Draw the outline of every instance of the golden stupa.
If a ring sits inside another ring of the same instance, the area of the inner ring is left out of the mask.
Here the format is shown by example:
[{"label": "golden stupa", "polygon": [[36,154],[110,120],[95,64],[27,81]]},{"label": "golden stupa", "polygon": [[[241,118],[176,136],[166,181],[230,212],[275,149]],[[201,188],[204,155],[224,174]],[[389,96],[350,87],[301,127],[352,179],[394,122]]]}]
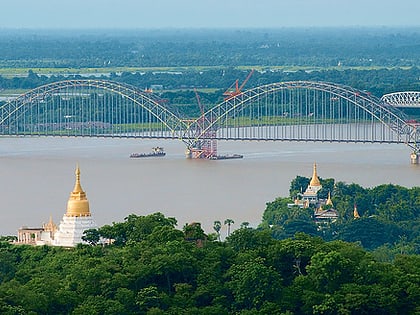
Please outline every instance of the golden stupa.
[{"label": "golden stupa", "polygon": [[354,207],[353,214],[354,219],[359,219],[360,217],[360,216],[357,209],[357,205],[355,203]]},{"label": "golden stupa", "polygon": [[313,173],[312,178],[310,182],[310,186],[321,186],[321,184],[318,178],[316,164],[315,162],[313,168]]},{"label": "golden stupa", "polygon": [[333,203],[331,199],[331,195],[329,191],[328,194],[328,198],[326,202],[326,205],[333,206]]},{"label": "golden stupa", "polygon": [[73,217],[87,216],[91,216],[89,208],[89,202],[86,197],[86,193],[83,190],[80,184],[80,170],[78,165],[75,172],[76,178],[75,186],[73,190],[70,194],[69,201],[68,199],[67,207],[66,216]]}]

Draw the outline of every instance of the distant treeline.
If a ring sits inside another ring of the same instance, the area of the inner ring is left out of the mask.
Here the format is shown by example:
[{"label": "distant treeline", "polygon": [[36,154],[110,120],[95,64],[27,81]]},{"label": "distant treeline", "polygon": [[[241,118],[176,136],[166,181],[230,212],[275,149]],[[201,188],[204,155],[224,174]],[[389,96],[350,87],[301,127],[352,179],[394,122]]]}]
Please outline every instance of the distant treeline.
[{"label": "distant treeline", "polygon": [[101,67],[168,67],[199,66],[282,66],[286,65],[328,67],[340,65],[354,67],[359,66],[408,67],[420,64],[420,28],[282,28],[284,29],[236,30],[137,30],[115,31],[52,31],[40,30],[36,31],[2,30],[0,34],[0,66],[13,68],[46,67],[92,68]]},{"label": "distant treeline", "polygon": [[[298,80],[323,81],[347,85],[362,90],[366,90],[379,97],[390,92],[420,90],[420,67],[412,67],[407,69],[402,68],[362,70],[350,69],[342,70],[286,71],[274,69],[255,71],[244,88],[245,89],[271,83]],[[210,94],[217,90],[221,101],[223,92],[228,88],[238,79],[240,83],[246,78],[250,70],[242,70],[235,68],[230,67],[223,69],[219,68],[204,70],[197,70],[191,69],[174,72],[158,72],[154,71],[136,72],[110,73],[106,75],[96,76],[92,75],[91,78],[98,78],[131,84],[141,89],[149,88],[155,86],[159,88],[153,92],[169,92],[163,96],[171,99],[171,93],[179,93],[179,90],[190,90],[190,98],[194,98],[193,88],[201,89],[200,92]],[[0,75],[0,89],[31,89],[49,83],[67,79],[79,78],[88,78],[89,76],[74,75],[70,76],[60,75],[49,76],[37,74],[35,70],[30,70],[26,76],[21,77],[7,78]],[[218,101],[211,96],[211,101]]]}]

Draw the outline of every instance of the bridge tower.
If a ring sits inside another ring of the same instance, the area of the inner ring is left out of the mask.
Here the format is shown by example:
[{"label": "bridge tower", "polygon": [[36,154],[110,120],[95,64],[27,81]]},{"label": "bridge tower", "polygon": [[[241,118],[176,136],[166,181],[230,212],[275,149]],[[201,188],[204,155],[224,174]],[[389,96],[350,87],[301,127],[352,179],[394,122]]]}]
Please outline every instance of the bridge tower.
[{"label": "bridge tower", "polygon": [[[187,145],[186,154],[186,158],[199,159],[217,159],[223,157],[218,157],[217,150],[217,142],[216,137],[217,127],[213,124],[211,119],[205,115],[205,111],[196,89],[194,89],[196,99],[200,109],[201,115],[197,121],[196,128],[194,131],[195,135],[195,140],[191,145]],[[253,74],[254,72],[253,68],[239,87],[239,80],[237,80],[223,93],[225,101],[242,94],[242,90]]]},{"label": "bridge tower", "polygon": [[[410,156],[411,164],[419,164],[420,162],[420,149],[417,143],[414,143],[414,148]],[[414,120],[407,123],[413,127],[413,131],[412,132],[415,138],[417,133],[418,127],[420,127],[420,123]]]},{"label": "bridge tower", "polygon": [[195,140],[192,144],[187,146],[186,153],[186,158],[199,159],[212,159],[217,158],[217,149],[216,130],[212,125],[210,120],[206,117],[204,107],[201,102],[199,95],[196,89],[194,89],[195,96],[200,109],[201,116],[197,121],[196,129],[194,130],[195,136]]},{"label": "bridge tower", "polygon": [[[416,139],[420,124],[418,120],[420,113],[420,91],[405,91],[401,92],[397,92],[386,94],[381,97],[381,101],[390,106],[397,108],[403,112],[409,117],[405,122],[413,128],[412,134],[414,139]],[[410,155],[410,159],[412,164],[420,164],[420,149],[417,143],[414,143],[414,147],[412,152]]]}]

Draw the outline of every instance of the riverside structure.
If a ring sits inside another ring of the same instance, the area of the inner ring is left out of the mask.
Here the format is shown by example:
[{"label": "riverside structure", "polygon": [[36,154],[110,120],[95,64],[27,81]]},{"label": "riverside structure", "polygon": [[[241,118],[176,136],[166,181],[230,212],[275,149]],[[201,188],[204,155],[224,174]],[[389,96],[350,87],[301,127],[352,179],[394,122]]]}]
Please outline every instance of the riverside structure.
[{"label": "riverside structure", "polygon": [[96,228],[96,225],[91,215],[90,211],[89,202],[85,193],[81,186],[80,179],[80,170],[78,165],[75,172],[76,180],[74,188],[70,195],[67,205],[67,209],[58,227],[56,226],[51,217],[48,223],[43,225],[42,228],[33,228],[23,227],[19,229],[17,243],[19,244],[42,245],[48,245],[69,247],[73,247],[80,243],[85,243],[82,239],[83,233],[86,230]]}]

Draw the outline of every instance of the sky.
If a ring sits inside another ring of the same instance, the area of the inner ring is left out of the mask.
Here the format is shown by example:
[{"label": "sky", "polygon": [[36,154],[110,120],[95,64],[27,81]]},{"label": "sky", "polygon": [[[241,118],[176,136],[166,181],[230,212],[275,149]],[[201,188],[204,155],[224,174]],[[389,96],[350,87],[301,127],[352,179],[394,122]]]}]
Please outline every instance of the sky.
[{"label": "sky", "polygon": [[306,27],[379,26],[420,26],[420,0],[146,0],[0,0],[0,28],[59,29],[115,29],[138,28],[154,29],[171,28],[261,28]]}]

